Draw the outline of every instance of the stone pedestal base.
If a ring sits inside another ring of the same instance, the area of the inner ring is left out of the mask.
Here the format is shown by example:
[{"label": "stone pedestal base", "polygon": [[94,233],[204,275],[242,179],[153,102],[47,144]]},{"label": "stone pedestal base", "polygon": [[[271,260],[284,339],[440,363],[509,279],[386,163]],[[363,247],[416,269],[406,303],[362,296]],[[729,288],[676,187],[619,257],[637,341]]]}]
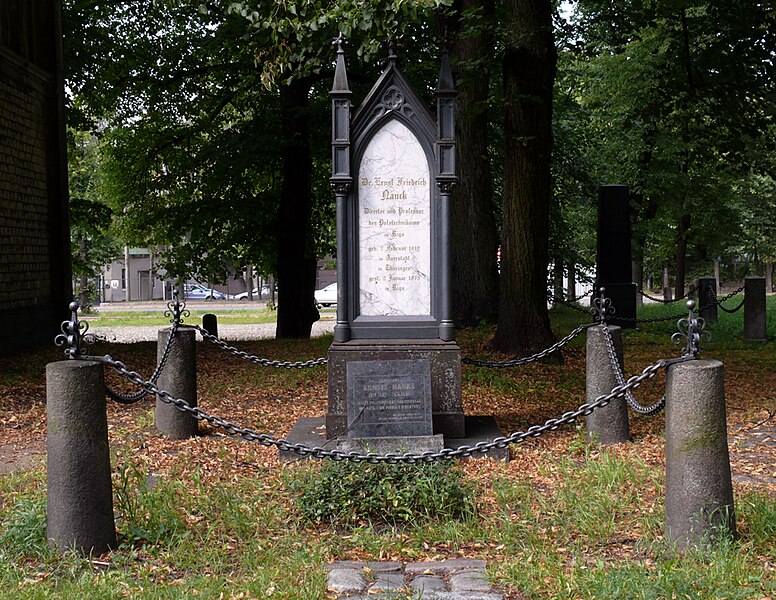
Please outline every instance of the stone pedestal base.
[{"label": "stone pedestal base", "polygon": [[387,437],[353,438],[344,437],[338,439],[337,449],[343,452],[376,453],[382,455],[390,453],[410,453],[419,454],[430,451],[439,453],[444,447],[443,435],[434,435],[432,436],[409,436]]},{"label": "stone pedestal base", "polygon": [[357,340],[341,343],[336,342],[329,348],[328,374],[329,382],[329,402],[326,420],[326,436],[330,439],[346,435],[348,423],[347,376],[347,366],[350,361],[379,361],[429,359],[431,367],[432,421],[434,434],[442,434],[446,438],[465,438],[465,422],[461,399],[461,348],[454,342],[445,342],[441,340],[371,339],[367,340]]}]

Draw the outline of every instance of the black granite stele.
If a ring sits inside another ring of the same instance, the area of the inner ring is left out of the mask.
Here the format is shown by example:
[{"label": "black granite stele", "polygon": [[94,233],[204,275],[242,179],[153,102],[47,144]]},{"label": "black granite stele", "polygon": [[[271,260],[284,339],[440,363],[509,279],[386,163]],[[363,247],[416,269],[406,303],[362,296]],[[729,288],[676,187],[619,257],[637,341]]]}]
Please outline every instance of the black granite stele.
[{"label": "black granite stele", "polygon": [[632,282],[632,269],[631,258],[632,254],[631,237],[630,207],[628,185],[606,185],[599,188],[598,209],[597,254],[596,282],[593,293],[598,296],[600,287],[606,288],[606,296],[611,299],[615,312],[607,317],[608,322],[624,328],[635,328],[637,285]]},{"label": "black granite stele", "polygon": [[766,281],[764,277],[745,277],[744,316],[744,339],[748,341],[767,341],[767,334],[766,295]]}]

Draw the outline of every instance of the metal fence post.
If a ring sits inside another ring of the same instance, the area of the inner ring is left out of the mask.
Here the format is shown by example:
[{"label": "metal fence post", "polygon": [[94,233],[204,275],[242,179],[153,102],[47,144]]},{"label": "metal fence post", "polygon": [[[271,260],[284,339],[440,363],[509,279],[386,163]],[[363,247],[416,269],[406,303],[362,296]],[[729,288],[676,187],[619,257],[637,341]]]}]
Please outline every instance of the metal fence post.
[{"label": "metal fence post", "polygon": [[766,302],[766,281],[764,277],[745,277],[744,318],[744,339],[748,341],[766,341],[767,337]]},{"label": "metal fence post", "polygon": [[695,360],[669,366],[666,377],[666,537],[681,549],[707,541],[713,541],[713,536],[720,532],[735,536],[735,516],[727,436],[723,364],[715,360]]},{"label": "metal fence post", "polygon": [[[175,398],[183,399],[192,407],[197,407],[196,348],[195,330],[178,328],[175,334],[176,338],[170,349],[166,365],[158,381],[157,388],[168,392]],[[173,439],[182,439],[194,436],[198,433],[198,421],[189,413],[178,410],[174,405],[163,402],[157,394],[156,407],[156,427],[159,432]],[[172,329],[166,328],[158,331],[157,355],[160,360]]]},{"label": "metal fence post", "polygon": [[[602,325],[587,328],[586,387],[587,402],[592,402],[600,396],[611,392],[618,384],[611,362]],[[631,441],[626,401],[624,396],[613,400],[606,406],[597,409],[585,418],[588,439],[599,441],[602,444],[613,444]],[[623,347],[620,327],[610,325],[609,329],[617,359],[622,370],[623,363]]]},{"label": "metal fence post", "polygon": [[99,555],[117,546],[113,509],[103,364],[93,361],[67,360],[48,364],[46,370],[47,404],[47,536],[49,546],[60,552],[75,549],[83,553]]}]

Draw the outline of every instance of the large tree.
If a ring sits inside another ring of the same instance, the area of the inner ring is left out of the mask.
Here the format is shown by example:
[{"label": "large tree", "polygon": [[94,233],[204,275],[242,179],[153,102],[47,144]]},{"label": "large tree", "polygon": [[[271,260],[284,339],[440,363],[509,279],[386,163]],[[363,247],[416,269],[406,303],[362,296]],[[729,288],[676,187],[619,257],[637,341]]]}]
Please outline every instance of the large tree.
[{"label": "large tree", "polygon": [[504,97],[504,170],[499,323],[492,345],[499,350],[521,354],[545,348],[553,342],[548,316],[546,287],[547,279],[550,198],[552,193],[550,165],[552,146],[552,103],[557,57],[553,36],[551,0],[506,0],[504,24],[506,35],[502,65]]},{"label": "large tree", "polygon": [[482,319],[495,321],[498,293],[497,252],[498,245],[489,141],[492,72],[494,60],[495,24],[495,9],[493,0],[459,0],[455,5],[456,13],[450,21],[451,54],[458,91],[456,117],[459,181],[454,191],[451,211],[452,229],[453,295],[454,319],[458,325],[475,325]]}]

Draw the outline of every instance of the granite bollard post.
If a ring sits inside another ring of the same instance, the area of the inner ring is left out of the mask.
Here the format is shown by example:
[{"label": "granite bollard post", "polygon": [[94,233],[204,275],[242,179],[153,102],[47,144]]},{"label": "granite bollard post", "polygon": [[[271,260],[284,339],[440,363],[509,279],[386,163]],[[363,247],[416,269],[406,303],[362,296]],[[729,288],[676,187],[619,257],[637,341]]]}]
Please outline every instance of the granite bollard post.
[{"label": "granite bollard post", "polygon": [[766,341],[767,337],[766,304],[766,281],[764,277],[745,277],[744,316],[744,339],[748,341]]},{"label": "granite bollard post", "polygon": [[[157,387],[168,392],[176,399],[183,399],[192,407],[197,407],[196,352],[195,329],[177,329],[166,364],[158,380]],[[173,439],[184,439],[198,434],[198,422],[190,413],[181,411],[171,404],[163,402],[157,394],[156,407],[156,427],[159,432]],[[157,355],[160,360],[172,329],[166,328],[158,331]]]},{"label": "granite bollard post", "polygon": [[103,364],[92,361],[68,360],[48,364],[46,371],[47,399],[47,537],[49,546],[60,552],[75,549],[86,554],[99,555],[117,546],[113,509]]},{"label": "granite bollard post", "polygon": [[713,535],[721,530],[735,536],[735,516],[727,436],[723,364],[715,360],[696,360],[669,366],[666,377],[666,537],[682,549],[713,539]]},{"label": "granite bollard post", "polygon": [[[599,396],[610,393],[618,383],[610,361],[605,337],[602,326],[587,328],[586,391],[587,402],[592,402]],[[603,444],[613,444],[631,441],[626,400],[622,397],[613,399],[607,406],[598,408],[585,418],[588,439],[596,440]],[[621,368],[623,364],[623,347],[620,327],[610,325],[609,330],[616,355]]]},{"label": "granite bollard post", "polygon": [[714,323],[718,321],[718,308],[716,296],[717,282],[714,277],[702,277],[698,279],[698,298],[699,316],[704,319],[706,323]]}]

